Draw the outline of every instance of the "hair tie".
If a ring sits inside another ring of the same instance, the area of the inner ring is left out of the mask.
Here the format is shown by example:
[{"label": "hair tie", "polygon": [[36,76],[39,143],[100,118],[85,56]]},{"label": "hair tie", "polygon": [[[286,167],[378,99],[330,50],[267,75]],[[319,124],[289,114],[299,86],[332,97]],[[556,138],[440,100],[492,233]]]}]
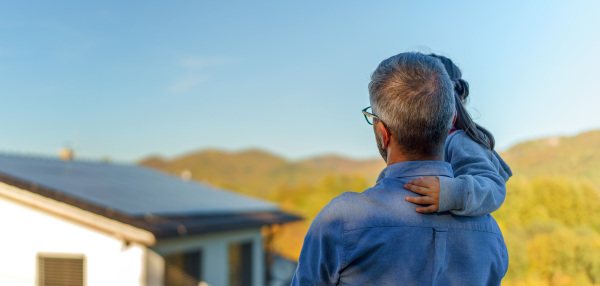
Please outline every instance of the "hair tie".
[{"label": "hair tie", "polygon": [[455,81],[453,81],[455,90],[457,93],[458,94],[462,96],[462,94],[464,91],[464,87],[462,82],[460,81],[463,79],[459,79]]},{"label": "hair tie", "polygon": [[457,81],[457,85],[455,89],[456,93],[458,94],[461,101],[463,101],[468,97],[469,93],[469,87],[468,82],[462,79],[458,79]]}]

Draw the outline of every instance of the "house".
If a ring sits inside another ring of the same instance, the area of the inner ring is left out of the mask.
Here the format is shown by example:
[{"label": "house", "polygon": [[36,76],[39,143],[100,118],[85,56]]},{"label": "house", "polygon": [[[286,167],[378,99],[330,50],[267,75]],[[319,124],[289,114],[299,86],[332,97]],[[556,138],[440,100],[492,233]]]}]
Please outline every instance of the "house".
[{"label": "house", "polygon": [[123,285],[209,285],[213,286],[244,285],[266,285],[266,260],[261,229],[266,226],[299,220],[299,217],[280,211],[275,204],[223,190],[204,184],[175,177],[140,166],[108,163],[65,160],[8,155],[0,155],[0,285],[83,285],[90,286]]}]

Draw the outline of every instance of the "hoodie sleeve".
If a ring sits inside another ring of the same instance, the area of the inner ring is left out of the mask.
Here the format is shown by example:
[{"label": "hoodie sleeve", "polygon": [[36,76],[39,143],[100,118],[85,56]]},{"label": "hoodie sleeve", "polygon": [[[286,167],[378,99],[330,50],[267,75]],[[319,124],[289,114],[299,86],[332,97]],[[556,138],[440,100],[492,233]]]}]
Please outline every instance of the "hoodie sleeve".
[{"label": "hoodie sleeve", "polygon": [[455,215],[472,216],[488,214],[498,209],[504,201],[506,193],[506,182],[512,174],[509,167],[502,160],[497,153],[489,150],[471,139],[462,131],[458,131],[448,137],[445,149],[445,159],[451,164],[454,171],[455,178],[440,177],[440,201],[439,212],[450,211]]}]

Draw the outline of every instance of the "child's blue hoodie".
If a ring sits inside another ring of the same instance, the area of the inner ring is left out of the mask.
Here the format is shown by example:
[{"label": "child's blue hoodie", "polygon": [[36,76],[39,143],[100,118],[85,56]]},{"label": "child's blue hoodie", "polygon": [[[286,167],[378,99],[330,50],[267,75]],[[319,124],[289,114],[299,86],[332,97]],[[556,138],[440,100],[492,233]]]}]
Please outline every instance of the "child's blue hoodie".
[{"label": "child's blue hoodie", "polygon": [[439,212],[450,211],[455,215],[472,216],[488,214],[498,209],[504,201],[506,194],[506,182],[512,175],[511,169],[495,151],[491,151],[473,140],[462,130],[457,130],[449,135],[445,143],[444,153],[445,161],[451,163],[456,178],[439,177],[440,185]]}]

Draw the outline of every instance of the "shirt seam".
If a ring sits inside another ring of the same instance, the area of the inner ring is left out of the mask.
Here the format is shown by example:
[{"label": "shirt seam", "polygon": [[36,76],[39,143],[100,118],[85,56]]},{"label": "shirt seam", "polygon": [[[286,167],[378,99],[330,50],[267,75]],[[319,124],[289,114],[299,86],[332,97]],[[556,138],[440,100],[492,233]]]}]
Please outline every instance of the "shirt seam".
[{"label": "shirt seam", "polygon": [[437,177],[441,176],[443,177],[454,178],[454,176],[453,175],[434,173],[426,175],[417,175],[419,176],[413,175],[400,176],[388,177],[384,177],[387,178],[402,178],[419,177]]},{"label": "shirt seam", "polygon": [[[376,228],[383,228],[405,227],[424,228],[434,228],[432,229],[438,228],[438,226],[426,226],[406,225],[401,225],[397,226],[379,226],[363,227],[351,229],[344,229],[343,231],[344,233],[358,230]],[[441,228],[445,228],[449,230],[452,229],[463,230],[477,232],[483,232],[493,234],[495,235],[503,238],[503,236],[495,232],[484,230],[478,230],[463,228],[449,227],[443,226],[439,226],[440,229]],[[345,251],[345,242],[343,237],[342,235],[342,239],[344,242],[344,253]],[[344,261],[345,259],[345,252],[344,254]]]},{"label": "shirt seam", "polygon": [[346,258],[347,246],[345,238],[345,220],[342,216],[342,231],[341,235],[343,250],[342,263],[337,271],[338,271],[338,280],[336,284],[330,284],[333,285],[339,285],[339,283],[341,279],[341,270],[348,266],[346,265],[348,264]]}]

